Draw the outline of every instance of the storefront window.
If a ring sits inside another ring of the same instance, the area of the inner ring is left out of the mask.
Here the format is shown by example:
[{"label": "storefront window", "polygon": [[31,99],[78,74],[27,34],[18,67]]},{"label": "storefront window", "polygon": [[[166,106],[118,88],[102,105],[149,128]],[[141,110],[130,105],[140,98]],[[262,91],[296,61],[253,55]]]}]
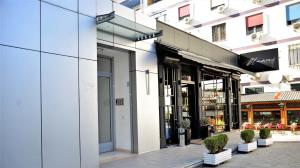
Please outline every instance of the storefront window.
[{"label": "storefront window", "polygon": [[292,111],[287,111],[287,121],[289,125],[295,122],[296,123],[299,125],[300,123],[300,110],[294,110]]},{"label": "storefront window", "polygon": [[242,123],[247,122],[248,122],[248,112],[244,111],[241,112],[242,116]]},{"label": "storefront window", "polygon": [[223,132],[225,128],[224,115],[226,107],[226,98],[224,86],[224,79],[211,75],[206,75],[206,73],[203,77],[202,86],[202,111],[205,115],[208,120],[208,123],[216,128],[217,132]]},{"label": "storefront window", "polygon": [[254,112],[254,123],[259,123],[263,124],[272,123],[273,125],[277,125],[276,124],[281,122],[281,120],[280,111],[265,111],[261,112],[263,111],[256,112],[258,111]]}]

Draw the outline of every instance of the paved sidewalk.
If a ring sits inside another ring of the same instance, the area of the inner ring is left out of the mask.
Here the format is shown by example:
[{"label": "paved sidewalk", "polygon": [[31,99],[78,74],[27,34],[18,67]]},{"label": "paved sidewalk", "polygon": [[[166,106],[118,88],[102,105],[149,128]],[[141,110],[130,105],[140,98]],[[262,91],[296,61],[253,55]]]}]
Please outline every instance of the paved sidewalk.
[{"label": "paved sidewalk", "polygon": [[[259,148],[252,152],[245,154],[235,154],[232,159],[218,166],[218,168],[299,168],[300,166],[299,152],[300,148],[300,142],[277,142],[275,143],[269,147],[261,148]],[[206,166],[199,166],[199,168],[203,168]]]},{"label": "paved sidewalk", "polygon": [[[208,152],[204,145],[196,145],[192,144],[185,147],[173,147],[167,148],[152,152],[149,152],[144,154],[136,155],[132,157],[120,160],[110,162],[100,165],[101,168],[158,168],[180,168],[189,167],[192,165],[196,165],[202,162],[202,157],[203,153]],[[225,133],[229,135],[229,141],[227,147],[236,150],[237,148],[237,144],[241,142],[240,137],[240,132],[233,131],[229,133]]]}]

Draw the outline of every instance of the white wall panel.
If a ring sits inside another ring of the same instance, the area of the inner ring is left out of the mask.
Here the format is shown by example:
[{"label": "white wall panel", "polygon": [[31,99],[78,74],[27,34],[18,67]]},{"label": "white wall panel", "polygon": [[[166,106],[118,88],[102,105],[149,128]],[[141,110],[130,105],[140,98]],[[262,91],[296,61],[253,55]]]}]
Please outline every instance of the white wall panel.
[{"label": "white wall panel", "polygon": [[115,106],[115,117],[116,137],[116,148],[131,151],[131,120],[130,105],[131,101],[130,100],[129,69],[129,53],[127,52],[119,52],[113,55],[114,59],[114,86],[115,98],[124,98],[124,105],[122,106]]},{"label": "white wall panel", "polygon": [[8,45],[16,46],[26,48],[38,50],[40,49],[40,43],[39,45],[40,39],[40,2],[36,0],[28,0],[24,1],[16,0],[1,0],[0,3],[0,43]]},{"label": "white wall panel", "polygon": [[124,6],[124,5],[117,3],[113,3],[113,11],[115,11],[115,14],[123,17],[130,20],[135,21],[135,15],[134,10],[131,9]]},{"label": "white wall panel", "polygon": [[96,38],[97,36],[95,19],[83,15],[79,15],[79,57],[81,58],[85,58],[95,60],[97,60],[97,43]]},{"label": "white wall panel", "polygon": [[138,132],[138,153],[143,153],[160,149],[159,130],[159,115],[158,94],[158,75],[156,74],[150,73],[150,93],[148,96],[146,93],[146,80],[145,72],[141,72],[137,71],[136,73],[137,89],[137,100]]},{"label": "white wall panel", "polygon": [[40,56],[39,52],[36,52],[13,48],[0,46],[0,80],[1,78],[0,87],[0,168],[41,168],[41,120],[40,97]]},{"label": "white wall panel", "polygon": [[41,39],[42,51],[59,54],[73,56],[78,56],[78,15],[75,13],[46,3],[42,3],[42,20],[41,27],[42,25],[41,32],[42,37]]},{"label": "white wall panel", "polygon": [[98,133],[98,116],[97,81],[97,61],[84,60],[80,59],[79,69],[80,103],[80,121],[81,143],[81,156],[82,160],[81,162],[82,168],[99,168]]},{"label": "white wall panel", "polygon": [[42,0],[56,5],[57,5],[61,7],[69,9],[75,11],[77,11],[77,6],[78,8],[77,3],[78,5],[78,0]]},{"label": "white wall panel", "polygon": [[100,15],[107,14],[113,11],[112,6],[113,8],[112,1],[110,0],[97,0],[97,15]]},{"label": "white wall panel", "polygon": [[136,50],[136,70],[145,71],[145,70],[149,70],[151,72],[156,73],[158,72],[157,67],[157,58],[156,53],[144,51],[142,50]]},{"label": "white wall panel", "polygon": [[42,107],[43,117],[42,121],[43,129],[43,154],[44,168],[80,168],[79,140],[79,116],[78,93],[78,60],[74,58],[54,55],[46,54],[42,54]]},{"label": "white wall panel", "polygon": [[86,15],[93,17],[97,16],[96,15],[97,1],[98,0],[79,0],[79,12]]}]

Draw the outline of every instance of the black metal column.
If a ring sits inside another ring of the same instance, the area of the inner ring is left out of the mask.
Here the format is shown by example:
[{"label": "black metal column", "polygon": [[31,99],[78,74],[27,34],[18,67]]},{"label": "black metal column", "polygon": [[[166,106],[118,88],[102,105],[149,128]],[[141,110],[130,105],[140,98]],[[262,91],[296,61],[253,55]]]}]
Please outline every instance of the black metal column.
[{"label": "black metal column", "polygon": [[239,123],[238,124],[240,129],[241,127],[242,122],[241,111],[241,86],[240,79],[238,79],[237,82],[238,93],[237,98],[237,104],[238,108],[237,111],[238,109],[239,119]]},{"label": "black metal column", "polygon": [[160,148],[164,148],[168,145],[166,145],[165,130],[165,110],[165,99],[164,94],[165,96],[164,89],[164,66],[161,64],[159,64],[158,67],[158,74],[159,78],[158,82],[159,86],[159,114],[160,132]]},{"label": "black metal column", "polygon": [[225,129],[227,130],[225,131],[231,131],[232,127],[232,110],[231,95],[231,91],[232,93],[231,88],[232,85],[231,80],[231,76],[227,76],[226,78],[225,76],[225,83],[226,99],[226,108],[227,106],[226,114],[226,118],[227,120]]}]

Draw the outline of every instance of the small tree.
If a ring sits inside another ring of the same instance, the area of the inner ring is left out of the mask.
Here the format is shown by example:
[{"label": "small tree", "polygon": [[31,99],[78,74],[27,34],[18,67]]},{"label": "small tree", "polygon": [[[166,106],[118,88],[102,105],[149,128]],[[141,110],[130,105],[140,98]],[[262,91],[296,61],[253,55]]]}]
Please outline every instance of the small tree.
[{"label": "small tree", "polygon": [[224,147],[225,147],[228,141],[228,136],[225,134],[220,134],[219,136],[218,134],[219,143],[218,148],[218,152],[219,152],[223,151]]},{"label": "small tree", "polygon": [[209,153],[214,154],[218,152],[218,143],[219,145],[218,141],[218,137],[217,136],[213,136],[213,137],[206,138],[204,141],[206,147],[209,151]]},{"label": "small tree", "polygon": [[270,137],[271,137],[270,129],[266,128],[261,128],[263,129],[260,129],[259,135],[261,139],[266,139]]},{"label": "small tree", "polygon": [[246,142],[244,143],[249,143],[253,141],[255,134],[253,130],[244,130],[243,132],[242,130],[240,137],[241,135],[241,138]]},{"label": "small tree", "polygon": [[219,135],[210,137],[204,140],[205,145],[207,149],[208,149],[211,154],[213,154],[217,153],[222,152],[228,141],[228,136],[225,134],[221,134]]}]

